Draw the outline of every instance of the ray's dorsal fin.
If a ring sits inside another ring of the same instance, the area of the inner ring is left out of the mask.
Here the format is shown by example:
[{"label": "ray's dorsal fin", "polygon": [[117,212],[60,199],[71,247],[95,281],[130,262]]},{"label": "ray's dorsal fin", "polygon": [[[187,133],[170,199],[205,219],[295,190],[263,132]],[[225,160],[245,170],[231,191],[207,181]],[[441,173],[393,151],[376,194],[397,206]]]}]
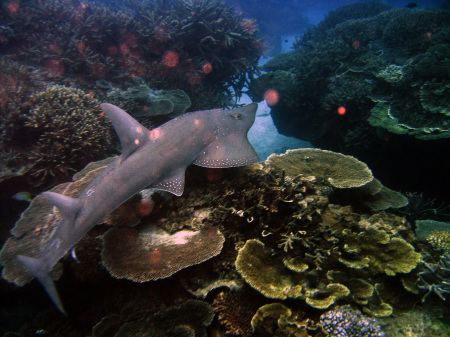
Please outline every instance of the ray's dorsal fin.
[{"label": "ray's dorsal fin", "polygon": [[172,172],[172,174],[156,184],[149,186],[149,188],[158,189],[164,191],[169,192],[177,196],[181,196],[183,194],[185,182],[185,168]]},{"label": "ray's dorsal fin", "polygon": [[199,166],[213,168],[222,168],[242,166],[254,163],[259,161],[259,157],[247,139],[247,133],[254,121],[257,107],[256,102],[243,107],[228,111],[222,111],[218,118],[218,123],[220,127],[217,135],[217,139],[213,142],[197,156],[193,163]]},{"label": "ray's dorsal fin", "polygon": [[72,223],[75,219],[77,214],[83,205],[81,200],[65,196],[61,194],[47,191],[42,193],[42,196],[49,202],[53,205],[57,207],[66,218]]},{"label": "ray's dorsal fin", "polygon": [[120,141],[122,149],[122,161],[124,160],[148,141],[149,130],[142,125],[127,113],[123,110],[116,106],[108,103],[102,103],[100,106],[106,115],[111,121]]}]

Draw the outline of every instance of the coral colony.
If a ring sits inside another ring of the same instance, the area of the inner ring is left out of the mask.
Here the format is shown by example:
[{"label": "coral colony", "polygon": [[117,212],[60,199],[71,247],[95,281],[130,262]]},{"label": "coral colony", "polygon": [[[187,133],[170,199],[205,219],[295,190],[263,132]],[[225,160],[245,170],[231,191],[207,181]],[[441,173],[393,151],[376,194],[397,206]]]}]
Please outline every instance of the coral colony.
[{"label": "coral colony", "polygon": [[[257,64],[264,49],[257,22],[217,0],[124,0],[120,8],[88,2],[8,0],[0,9],[0,197],[12,230],[3,233],[4,244],[0,252],[3,283],[0,334],[23,336],[223,336],[399,337],[417,335],[434,337],[450,335],[447,319],[450,288],[450,229],[448,205],[442,195],[448,192],[448,167],[440,160],[447,151],[450,134],[448,49],[449,11],[425,9],[393,8],[377,2],[356,3],[333,10],[313,29],[305,33],[289,53],[278,55],[259,68]],[[257,103],[237,107],[233,100],[246,90],[254,101],[266,100],[279,132],[310,141],[316,148],[292,149],[261,162],[246,136],[256,117]],[[51,299],[39,288],[26,286],[37,278]]]}]

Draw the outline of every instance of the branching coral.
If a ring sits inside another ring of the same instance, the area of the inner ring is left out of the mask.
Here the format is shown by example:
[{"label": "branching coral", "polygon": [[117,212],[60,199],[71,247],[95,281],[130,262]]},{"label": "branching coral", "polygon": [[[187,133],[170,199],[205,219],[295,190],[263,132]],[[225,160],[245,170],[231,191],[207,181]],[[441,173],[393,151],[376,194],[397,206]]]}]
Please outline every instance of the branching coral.
[{"label": "branching coral", "polygon": [[31,148],[29,158],[33,163],[32,174],[42,181],[48,176],[65,175],[85,165],[94,159],[98,159],[110,153],[112,144],[108,124],[102,116],[97,100],[80,90],[59,86],[53,86],[33,96],[32,107],[25,118],[23,128],[16,131],[16,135],[23,133],[27,134],[29,138],[35,140]]},{"label": "branching coral", "polygon": [[257,62],[261,53],[261,43],[256,26],[253,21],[246,21],[231,8],[218,1],[203,0],[187,1],[124,1],[124,7],[117,11],[99,4],[58,1],[46,2],[22,1],[19,10],[11,15],[4,6],[0,11],[0,22],[15,33],[8,43],[8,53],[42,67],[47,77],[54,80],[67,81],[67,77],[71,77],[81,83],[88,80],[105,78],[119,84],[138,75],[149,81],[153,89],[182,89],[191,97],[195,97],[194,108],[210,108],[214,105],[225,105],[229,86],[233,87],[236,93],[240,93],[257,72]]}]

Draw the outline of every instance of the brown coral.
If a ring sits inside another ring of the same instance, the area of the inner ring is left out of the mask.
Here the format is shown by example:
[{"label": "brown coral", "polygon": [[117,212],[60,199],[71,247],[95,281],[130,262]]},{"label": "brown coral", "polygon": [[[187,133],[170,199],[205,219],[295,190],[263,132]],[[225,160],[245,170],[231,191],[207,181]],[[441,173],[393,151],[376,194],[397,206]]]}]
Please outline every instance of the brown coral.
[{"label": "brown coral", "polygon": [[205,225],[198,231],[182,230],[172,234],[152,228],[146,231],[140,231],[135,228],[112,228],[103,236],[102,262],[113,277],[124,278],[137,282],[144,282],[169,277],[181,269],[204,262],[220,253],[224,240],[223,235],[214,227]]}]

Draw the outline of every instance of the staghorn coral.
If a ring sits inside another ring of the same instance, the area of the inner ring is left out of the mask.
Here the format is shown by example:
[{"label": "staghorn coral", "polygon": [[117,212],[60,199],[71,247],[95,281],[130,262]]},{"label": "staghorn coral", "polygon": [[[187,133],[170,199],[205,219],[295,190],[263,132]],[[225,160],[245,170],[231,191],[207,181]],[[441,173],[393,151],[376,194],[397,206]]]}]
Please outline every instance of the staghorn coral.
[{"label": "staghorn coral", "polygon": [[422,303],[427,299],[429,295],[433,293],[437,295],[441,300],[445,301],[450,293],[450,286],[449,282],[450,274],[450,254],[447,253],[442,255],[436,263],[428,263],[424,261],[423,262],[425,269],[418,274],[417,285],[418,288],[426,292],[422,299]]},{"label": "staghorn coral", "polygon": [[385,335],[380,326],[375,319],[364,315],[359,311],[348,306],[339,306],[321,315],[320,322],[323,328],[328,334],[331,337],[384,337]]}]

